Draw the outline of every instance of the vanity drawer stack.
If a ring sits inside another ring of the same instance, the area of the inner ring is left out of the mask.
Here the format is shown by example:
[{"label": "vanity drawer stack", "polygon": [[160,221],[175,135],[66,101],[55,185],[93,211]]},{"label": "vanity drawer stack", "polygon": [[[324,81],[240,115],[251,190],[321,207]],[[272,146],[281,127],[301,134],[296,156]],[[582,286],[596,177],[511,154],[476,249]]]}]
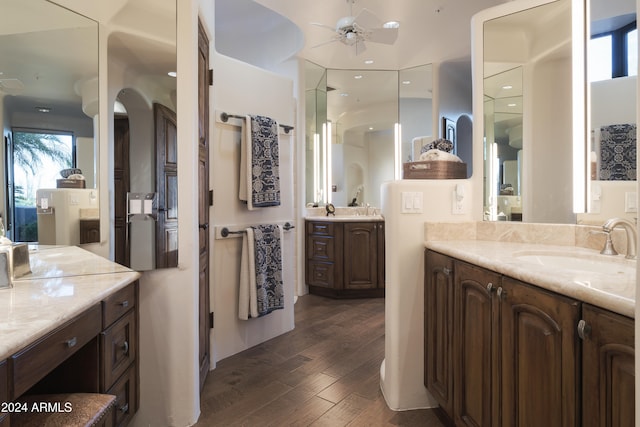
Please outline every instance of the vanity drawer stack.
[{"label": "vanity drawer stack", "polygon": [[100,391],[107,394],[116,395],[115,416],[115,426],[127,425],[137,410],[139,402],[138,381],[138,309],[138,284],[134,282],[109,297],[102,302],[102,315],[103,330],[100,334]]},{"label": "vanity drawer stack", "polygon": [[342,228],[336,229],[336,224],[329,222],[306,222],[307,231],[306,248],[307,263],[306,276],[306,281],[309,286],[328,288],[341,287],[341,275],[336,274],[342,270]]}]

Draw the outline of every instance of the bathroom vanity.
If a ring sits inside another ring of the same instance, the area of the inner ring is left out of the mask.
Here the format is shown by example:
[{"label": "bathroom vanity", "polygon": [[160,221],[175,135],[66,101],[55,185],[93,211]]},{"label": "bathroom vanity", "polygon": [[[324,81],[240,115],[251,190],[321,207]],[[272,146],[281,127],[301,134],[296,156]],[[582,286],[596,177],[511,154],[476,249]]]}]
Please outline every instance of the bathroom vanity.
[{"label": "bathroom vanity", "polygon": [[371,216],[339,215],[322,217],[308,217],[305,222],[305,246],[306,262],[305,277],[310,293],[335,298],[354,298],[383,297],[385,292],[384,233],[384,220],[380,215]]},{"label": "bathroom vanity", "polygon": [[138,378],[139,367],[138,346],[138,273],[76,247],[39,247],[30,253],[31,273],[15,281],[13,288],[0,290],[0,399],[4,412],[0,412],[0,426],[8,427],[20,406],[15,403],[27,395],[43,395],[74,392],[111,394],[117,396],[114,417],[116,426],[127,425],[137,410],[139,401]]},{"label": "bathroom vanity", "polygon": [[425,254],[425,367],[424,383],[448,418],[456,425],[522,425],[526,421],[545,426],[633,425],[635,411],[634,336],[635,261],[611,259],[610,264],[596,251],[580,248],[507,242],[453,241],[449,242],[428,242]]}]

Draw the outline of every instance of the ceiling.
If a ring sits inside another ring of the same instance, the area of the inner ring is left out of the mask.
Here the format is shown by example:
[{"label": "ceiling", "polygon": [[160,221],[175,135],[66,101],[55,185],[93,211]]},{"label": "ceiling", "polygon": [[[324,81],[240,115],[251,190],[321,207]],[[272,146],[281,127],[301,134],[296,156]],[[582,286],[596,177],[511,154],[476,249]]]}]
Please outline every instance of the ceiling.
[{"label": "ceiling", "polygon": [[[251,47],[264,41],[264,50],[274,52],[280,44],[289,51],[274,57],[299,56],[327,68],[352,69],[379,69],[396,70],[424,64],[470,57],[470,19],[478,11],[503,3],[509,0],[396,0],[392,2],[387,0],[356,0],[352,6],[350,0],[266,0],[216,0],[216,49],[221,41],[229,46],[222,53],[243,56],[242,43],[253,34],[261,34],[252,41]],[[355,16],[365,7],[380,19],[381,23],[392,20],[400,23],[398,37],[394,45],[366,43],[366,52],[355,56],[355,49],[338,42],[326,43],[334,34],[330,29],[312,24],[317,23],[334,27],[339,19],[349,15],[351,5]],[[286,22],[296,27],[300,34],[278,39],[263,37],[267,31],[281,32]],[[297,45],[291,41],[292,37],[299,37]],[[364,60],[373,60],[372,64],[365,64]]]}]

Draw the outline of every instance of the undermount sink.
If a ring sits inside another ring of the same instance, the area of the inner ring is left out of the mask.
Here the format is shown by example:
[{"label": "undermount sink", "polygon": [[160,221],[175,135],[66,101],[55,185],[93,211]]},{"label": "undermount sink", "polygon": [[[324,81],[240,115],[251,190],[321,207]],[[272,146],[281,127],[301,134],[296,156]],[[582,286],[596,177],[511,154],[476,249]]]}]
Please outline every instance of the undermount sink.
[{"label": "undermount sink", "polygon": [[612,275],[631,275],[635,276],[636,268],[636,264],[635,260],[627,260],[618,256],[611,256],[595,254],[573,253],[569,253],[557,251],[523,251],[512,254],[519,260],[551,268]]}]

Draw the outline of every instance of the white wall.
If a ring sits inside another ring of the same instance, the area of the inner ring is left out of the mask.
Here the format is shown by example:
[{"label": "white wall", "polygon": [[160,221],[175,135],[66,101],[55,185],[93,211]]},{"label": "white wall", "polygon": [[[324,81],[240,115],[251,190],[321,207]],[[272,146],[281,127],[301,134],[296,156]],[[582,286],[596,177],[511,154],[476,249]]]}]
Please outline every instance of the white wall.
[{"label": "white wall", "polygon": [[[475,219],[472,209],[477,205],[475,198],[482,197],[473,193],[470,180],[401,180],[384,183],[381,190],[382,212],[385,218],[386,276],[385,315],[385,359],[381,368],[381,387],[388,406],[394,410],[405,410],[432,407],[437,405],[424,386],[424,243],[425,239],[424,226],[425,221],[467,221]],[[403,193],[419,193],[423,200],[423,213],[402,213]],[[453,192],[457,184],[465,185],[464,215],[452,215]]]},{"label": "white wall", "polygon": [[[222,227],[243,228],[249,225],[295,220],[294,175],[294,135],[279,134],[281,206],[248,211],[245,205],[238,200],[240,146],[241,130],[238,119],[230,119],[234,122],[222,123],[219,119],[219,112],[234,114],[256,114],[270,116],[280,123],[295,126],[295,114],[292,81],[231,58],[215,53],[212,58],[212,65],[218,84],[214,84],[214,107],[212,117],[215,121],[211,144],[212,156],[211,172],[213,176],[215,202],[212,213],[212,220],[217,231]],[[218,361],[290,330],[294,328],[293,307],[296,285],[296,233],[301,232],[303,227],[301,223],[295,230],[285,232],[284,263],[285,309],[275,311],[263,317],[246,321],[238,320],[238,286],[241,242],[240,238],[217,239],[213,241],[214,263],[212,274],[212,295],[216,326],[214,330],[215,350],[214,359]]]}]

